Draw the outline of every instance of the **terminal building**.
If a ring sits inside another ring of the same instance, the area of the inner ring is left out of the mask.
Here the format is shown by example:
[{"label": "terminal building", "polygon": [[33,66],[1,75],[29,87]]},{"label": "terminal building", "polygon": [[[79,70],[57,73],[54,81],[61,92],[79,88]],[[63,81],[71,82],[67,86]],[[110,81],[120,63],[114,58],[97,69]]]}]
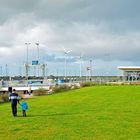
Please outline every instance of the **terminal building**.
[{"label": "terminal building", "polygon": [[123,79],[126,81],[140,81],[140,66],[120,66],[117,68],[123,71]]}]

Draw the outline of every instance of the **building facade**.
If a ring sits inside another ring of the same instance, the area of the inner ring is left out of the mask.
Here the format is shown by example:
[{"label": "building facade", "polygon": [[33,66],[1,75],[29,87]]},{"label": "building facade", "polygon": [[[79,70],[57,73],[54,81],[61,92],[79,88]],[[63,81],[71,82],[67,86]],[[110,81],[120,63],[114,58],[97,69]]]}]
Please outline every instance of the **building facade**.
[{"label": "building facade", "polygon": [[123,71],[123,79],[126,81],[140,81],[140,66],[120,66],[117,68]]}]

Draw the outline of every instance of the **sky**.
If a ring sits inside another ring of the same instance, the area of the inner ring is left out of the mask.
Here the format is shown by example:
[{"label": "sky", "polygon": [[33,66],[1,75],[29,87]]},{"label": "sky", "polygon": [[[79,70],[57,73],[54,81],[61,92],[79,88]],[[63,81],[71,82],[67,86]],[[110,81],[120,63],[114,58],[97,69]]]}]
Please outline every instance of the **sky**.
[{"label": "sky", "polygon": [[[121,71],[116,68],[119,66],[139,66],[140,38],[140,7],[139,9],[140,1],[138,0],[67,0],[36,0],[38,1],[30,0],[0,0],[0,75],[25,75],[25,70],[24,65],[27,61],[27,42],[31,43],[28,47],[28,60],[30,64],[34,60],[38,59],[38,51],[39,53],[39,62],[47,64],[47,75],[64,75],[65,61],[64,49],[72,51],[68,54],[67,63],[67,75],[79,75],[80,71],[80,63],[82,67],[82,75],[86,75],[86,68],[90,66],[90,60],[92,60],[92,75],[122,75]],[[36,69],[30,68],[30,74],[36,75]],[[39,52],[36,44],[34,44],[39,42]],[[82,55],[81,62],[79,58]]]}]

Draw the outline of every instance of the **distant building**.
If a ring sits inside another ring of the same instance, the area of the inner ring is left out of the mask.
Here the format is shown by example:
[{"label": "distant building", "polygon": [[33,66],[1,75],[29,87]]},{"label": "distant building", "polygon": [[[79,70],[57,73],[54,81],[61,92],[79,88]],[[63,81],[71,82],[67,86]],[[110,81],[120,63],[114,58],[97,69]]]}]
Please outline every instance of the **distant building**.
[{"label": "distant building", "polygon": [[136,81],[140,80],[140,66],[120,66],[117,68],[123,71],[123,79],[126,81]]}]

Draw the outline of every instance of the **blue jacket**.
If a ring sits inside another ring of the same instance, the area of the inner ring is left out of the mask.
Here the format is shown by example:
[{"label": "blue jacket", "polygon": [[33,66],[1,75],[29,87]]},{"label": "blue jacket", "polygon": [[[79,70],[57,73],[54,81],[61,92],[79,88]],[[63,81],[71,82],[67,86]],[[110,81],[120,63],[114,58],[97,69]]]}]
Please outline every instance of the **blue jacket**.
[{"label": "blue jacket", "polygon": [[20,104],[22,108],[22,110],[26,110],[28,107],[27,103],[24,101],[23,100],[21,104]]}]

